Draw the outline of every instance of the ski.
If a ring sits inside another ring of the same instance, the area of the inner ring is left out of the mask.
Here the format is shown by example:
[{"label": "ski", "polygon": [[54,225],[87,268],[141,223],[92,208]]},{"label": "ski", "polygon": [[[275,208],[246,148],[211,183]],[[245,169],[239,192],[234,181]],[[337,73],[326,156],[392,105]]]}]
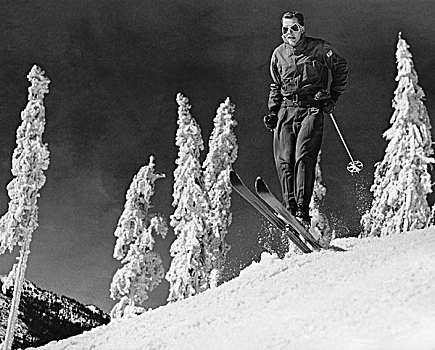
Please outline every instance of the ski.
[{"label": "ski", "polygon": [[280,230],[287,235],[292,242],[304,253],[311,253],[312,249],[305,244],[305,242],[292,231],[292,228],[287,225],[285,221],[274,213],[273,210],[248,188],[246,186],[235,172],[232,169],[230,172],[230,179],[231,185],[234,189],[237,192],[249,203],[258,211],[271,223]]},{"label": "ski", "polygon": [[255,187],[258,195],[289,225],[299,234],[307,241],[309,242],[313,249],[318,251],[324,248],[317,242],[314,238],[306,229],[285,207],[275,196],[270,190],[264,180],[260,176],[256,180]]}]

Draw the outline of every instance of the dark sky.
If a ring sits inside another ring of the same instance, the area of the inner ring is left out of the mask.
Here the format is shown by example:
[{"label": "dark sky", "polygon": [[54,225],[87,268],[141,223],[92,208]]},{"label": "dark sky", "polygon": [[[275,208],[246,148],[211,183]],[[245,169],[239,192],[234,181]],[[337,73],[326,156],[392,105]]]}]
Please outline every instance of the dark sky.
[{"label": "dark sky", "polygon": [[[47,123],[44,139],[52,155],[46,184],[41,191],[39,229],[34,233],[26,277],[42,287],[99,306],[108,312],[115,303],[109,297],[109,287],[113,274],[120,265],[112,256],[115,239],[113,233],[124,204],[126,191],[133,177],[151,154],[155,156],[157,171],[166,173],[167,178],[158,182],[153,202],[156,210],[168,217],[171,213],[172,176],[177,150],[174,143],[177,115],[176,94],[181,91],[190,99],[193,113],[203,129],[204,139],[208,139],[216,109],[228,95],[236,105],[237,133],[240,154],[234,168],[248,184],[252,186],[257,175],[263,176],[277,194],[279,189],[272,157],[271,134],[262,125],[262,115],[267,113],[266,104],[270,79],[268,69],[271,52],[280,42],[280,18],[283,12],[297,9],[305,14],[307,35],[327,39],[348,59],[350,75],[348,88],[334,113],[354,156],[365,164],[365,170],[354,178],[346,171],[347,155],[330,121],[326,121],[322,163],[324,179],[328,190],[325,208],[339,234],[357,234],[359,215],[370,200],[368,189],[372,181],[373,164],[382,158],[386,144],[380,135],[389,125],[396,72],[395,55],[398,31],[402,31],[411,48],[421,85],[426,92],[429,115],[435,115],[434,36],[435,3],[431,0],[397,1],[299,1],[213,1],[77,0],[7,1],[0,4],[0,214],[6,212],[9,199],[5,187],[11,179],[11,155],[15,146],[15,133],[27,100],[27,74],[34,63],[40,65],[52,82],[45,100]],[[233,249],[229,252],[226,278],[236,275],[239,269],[258,257],[263,245],[256,242],[264,232],[259,216],[235,193],[233,199],[234,220],[228,239]],[[156,250],[164,256],[165,268],[169,266],[168,250],[173,238],[172,232],[165,241],[157,239]],[[150,300],[150,306],[162,305],[168,296],[165,282]],[[6,274],[11,267],[12,256],[0,256],[0,274]]]}]

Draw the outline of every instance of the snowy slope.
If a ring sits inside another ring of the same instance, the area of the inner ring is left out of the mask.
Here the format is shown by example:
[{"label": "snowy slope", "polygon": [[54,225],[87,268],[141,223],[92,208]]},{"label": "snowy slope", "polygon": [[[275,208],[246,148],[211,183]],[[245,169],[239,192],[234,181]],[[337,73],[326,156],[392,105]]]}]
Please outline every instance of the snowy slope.
[{"label": "snowy slope", "polygon": [[114,321],[108,325],[96,328],[84,334],[58,342],[53,342],[39,349],[73,350],[96,349],[106,350],[133,349],[190,349],[235,349],[239,350],[274,349],[435,349],[435,228],[378,239],[349,239],[335,240],[335,244],[349,249],[346,253],[328,251],[279,260],[265,253],[260,263],[254,263],[243,271],[239,277],[217,288],[186,300],[162,307],[130,320]]}]

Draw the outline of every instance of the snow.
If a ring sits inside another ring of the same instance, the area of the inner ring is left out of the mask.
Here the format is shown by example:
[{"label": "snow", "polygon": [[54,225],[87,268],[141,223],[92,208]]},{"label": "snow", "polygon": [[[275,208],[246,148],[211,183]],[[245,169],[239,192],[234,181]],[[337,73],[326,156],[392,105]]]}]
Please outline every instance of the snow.
[{"label": "snow", "polygon": [[86,305],[86,307],[90,310],[95,313],[98,313],[99,311],[99,309],[94,305]]},{"label": "snow", "polygon": [[52,343],[40,348],[48,350],[123,349],[179,349],[235,349],[239,350],[272,349],[414,349],[435,349],[435,228],[432,228],[379,238],[350,238],[333,240],[333,244],[346,248],[347,252],[325,251],[304,255],[294,255],[282,260],[264,252],[259,263],[254,262],[241,272],[240,276],[216,288],[190,298],[158,308],[131,319],[116,320],[78,336]]}]

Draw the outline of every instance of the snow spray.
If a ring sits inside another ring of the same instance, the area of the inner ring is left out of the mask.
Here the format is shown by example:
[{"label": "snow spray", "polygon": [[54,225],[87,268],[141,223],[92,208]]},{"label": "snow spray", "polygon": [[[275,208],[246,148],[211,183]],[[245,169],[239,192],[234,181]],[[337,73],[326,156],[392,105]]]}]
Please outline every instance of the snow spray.
[{"label": "snow spray", "polygon": [[289,247],[289,243],[284,234],[267,221],[262,219],[262,224],[261,229],[258,233],[258,243],[263,250],[271,254],[275,253],[281,258],[283,258],[287,252]]}]

